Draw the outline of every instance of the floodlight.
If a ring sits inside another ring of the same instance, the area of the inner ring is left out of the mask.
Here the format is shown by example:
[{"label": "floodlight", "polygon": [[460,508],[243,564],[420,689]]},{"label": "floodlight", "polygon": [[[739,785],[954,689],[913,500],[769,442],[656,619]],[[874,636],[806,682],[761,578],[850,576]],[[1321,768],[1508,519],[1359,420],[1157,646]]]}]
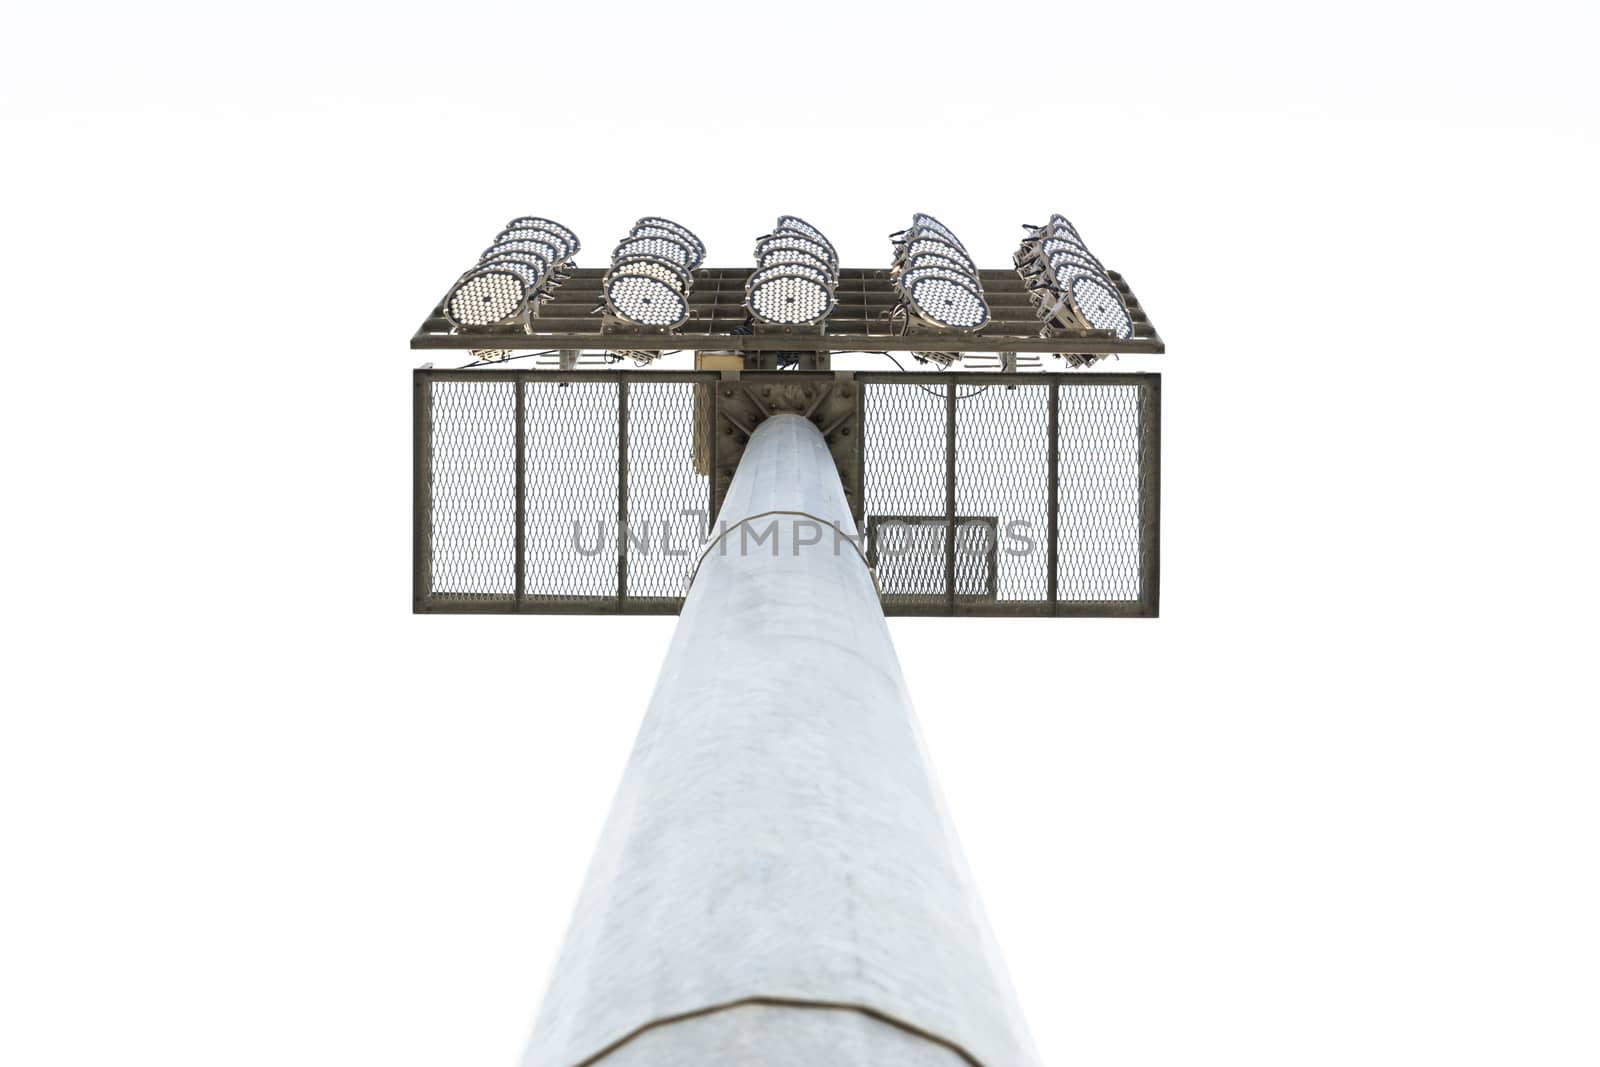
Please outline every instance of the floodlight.
[{"label": "floodlight", "polygon": [[553,240],[528,238],[530,239],[515,239],[498,242],[485,249],[480,259],[486,259],[497,254],[512,252],[536,255],[551,267],[565,260],[560,248]]},{"label": "floodlight", "polygon": [[1038,240],[1054,236],[1067,236],[1083,245],[1081,236],[1073,225],[1065,216],[1058,214],[1052,214],[1048,223],[1042,226],[1023,225],[1029,232],[1029,240]]},{"label": "floodlight", "polygon": [[1071,278],[1083,275],[1106,278],[1103,267],[1091,258],[1068,250],[1058,250],[1049,257],[1029,261],[1019,265],[1019,272],[1030,284],[1043,283],[1052,286],[1058,290],[1063,289]]},{"label": "floodlight", "polygon": [[1103,269],[1096,264],[1086,264],[1077,258],[1065,253],[1058,253],[1050,261],[1042,277],[1051,283],[1059,291],[1065,291],[1077,277],[1090,277],[1109,286],[1111,284]]},{"label": "floodlight", "polygon": [[[1027,232],[1013,260],[1043,318],[1060,320],[1068,325],[1107,331],[1122,340],[1132,339],[1134,331],[1131,316],[1119,290],[1098,258],[1092,254],[1071,221],[1056,213],[1043,226],[1025,225]],[[1090,357],[1070,357],[1091,362]]]},{"label": "floodlight", "polygon": [[1079,241],[1062,236],[1057,236],[1044,239],[1026,248],[1031,247],[1033,255],[1042,260],[1048,261],[1051,257],[1059,253],[1071,253],[1091,263],[1097,268],[1102,269],[1098,259]]},{"label": "floodlight", "polygon": [[832,264],[816,257],[813,253],[798,248],[776,247],[759,253],[756,258],[757,268],[786,264],[805,266],[825,274],[831,284],[836,278],[836,271]]},{"label": "floodlight", "polygon": [[838,261],[837,252],[827,238],[805,223],[784,225],[782,219],[772,232],[758,239],[758,243],[777,238],[792,238],[802,240],[817,246],[817,255],[832,267],[837,269]]},{"label": "floodlight", "polygon": [[525,216],[511,220],[506,226],[504,232],[527,230],[539,230],[560,238],[566,249],[563,257],[569,259],[580,249],[579,239],[572,230],[552,220],[537,217]]},{"label": "floodlight", "polygon": [[960,248],[965,252],[965,247],[952,231],[940,221],[932,216],[924,213],[915,213],[913,217],[912,228],[940,234]]},{"label": "floodlight", "polygon": [[480,264],[502,257],[513,257],[538,263],[544,272],[552,271],[558,261],[550,255],[548,246],[542,242],[526,241],[518,241],[497,245],[493,245],[486,249],[480,258]]},{"label": "floodlight", "polygon": [[687,293],[692,283],[692,278],[688,269],[681,264],[663,257],[639,254],[623,257],[614,261],[611,273],[622,273],[645,274],[658,279],[674,287],[679,293]]},{"label": "floodlight", "polygon": [[663,217],[647,216],[636,221],[635,229],[645,226],[661,227],[676,233],[680,241],[689,247],[693,252],[691,268],[698,267],[704,260],[706,249],[704,243],[688,228],[672,220]]},{"label": "floodlight", "polygon": [[638,324],[671,328],[682,324],[687,319],[688,309],[686,298],[670,283],[652,275],[621,270],[612,272],[606,276],[604,290],[605,304],[619,318]]},{"label": "floodlight", "polygon": [[637,237],[653,237],[667,239],[683,245],[690,250],[690,258],[687,265],[691,270],[697,267],[703,262],[703,251],[677,230],[656,224],[635,225],[629,235],[629,239]]},{"label": "floodlight", "polygon": [[494,243],[481,253],[478,265],[460,277],[444,300],[444,316],[453,328],[494,325],[526,320],[532,298],[546,289],[567,279],[558,269],[578,250],[578,239],[572,231],[548,219],[527,216],[514,219],[496,236]]},{"label": "floodlight", "polygon": [[1091,257],[1065,250],[1058,250],[1043,261],[1041,272],[1055,279],[1057,286],[1063,284],[1065,277],[1086,273],[1098,277],[1109,280],[1102,265]]},{"label": "floodlight", "polygon": [[780,264],[757,271],[747,282],[746,305],[755,318],[764,322],[786,324],[814,324],[823,321],[833,310],[835,301],[828,283],[814,269],[795,264]]},{"label": "floodlight", "polygon": [[[749,280],[753,281],[755,276],[771,270],[789,274],[797,274],[812,278],[832,291],[837,286],[837,278],[833,272],[824,266],[813,261],[791,260],[760,265]],[[784,254],[782,249],[774,255]]]},{"label": "floodlight", "polygon": [[493,267],[508,270],[523,277],[530,289],[537,289],[550,279],[549,266],[533,254],[511,252],[493,255],[480,262],[479,268]]},{"label": "floodlight", "polygon": [[969,264],[940,252],[923,252],[907,259],[901,269],[902,273],[921,267],[940,267],[955,271],[971,279],[976,280]]},{"label": "floodlight", "polygon": [[1118,339],[1126,340],[1133,336],[1133,325],[1127,309],[1118,290],[1109,280],[1091,275],[1073,277],[1062,295],[1069,297],[1078,315],[1092,328],[1110,331]]},{"label": "floodlight", "polygon": [[571,259],[576,250],[562,235],[546,230],[525,228],[504,230],[496,237],[495,244],[517,241],[537,241],[549,245],[554,251],[557,260],[563,262]]},{"label": "floodlight", "polygon": [[474,268],[463,276],[452,289],[444,303],[445,318],[454,326],[487,326],[512,321],[519,317],[526,305],[529,283],[515,263]]},{"label": "floodlight", "polygon": [[797,216],[784,215],[779,217],[774,232],[797,232],[825,245],[829,253],[829,260],[837,266],[838,260],[837,254],[831,242],[819,229]]},{"label": "floodlight", "polygon": [[625,238],[612,252],[612,262],[635,255],[644,255],[662,258],[678,263],[688,269],[692,269],[695,261],[695,254],[692,248],[681,240],[657,236],[639,236]]},{"label": "floodlight", "polygon": [[804,231],[796,229],[777,228],[763,240],[782,238],[793,238],[806,241],[817,246],[819,250],[818,257],[828,263],[831,269],[837,269],[838,265],[837,255],[830,244],[824,239],[819,239]]},{"label": "floodlight", "polygon": [[832,259],[827,245],[797,233],[767,235],[757,241],[755,252],[758,259],[766,252],[782,249],[795,250],[806,252],[833,270],[835,265]]},{"label": "floodlight", "polygon": [[1049,284],[1060,290],[1069,278],[1085,274],[1109,280],[1102,265],[1089,254],[1070,248],[1060,248],[1047,255],[1040,255],[1016,261],[1018,272],[1030,285],[1040,282]]},{"label": "floodlight", "polygon": [[971,278],[959,272],[935,267],[926,267],[901,274],[897,283],[907,308],[932,325],[950,329],[977,330],[989,320],[989,311],[980,289]]},{"label": "floodlight", "polygon": [[913,237],[901,244],[897,251],[897,258],[902,261],[908,261],[912,258],[927,253],[943,255],[957,260],[965,264],[968,272],[976,276],[977,269],[971,258],[960,245],[942,237],[929,235]]}]

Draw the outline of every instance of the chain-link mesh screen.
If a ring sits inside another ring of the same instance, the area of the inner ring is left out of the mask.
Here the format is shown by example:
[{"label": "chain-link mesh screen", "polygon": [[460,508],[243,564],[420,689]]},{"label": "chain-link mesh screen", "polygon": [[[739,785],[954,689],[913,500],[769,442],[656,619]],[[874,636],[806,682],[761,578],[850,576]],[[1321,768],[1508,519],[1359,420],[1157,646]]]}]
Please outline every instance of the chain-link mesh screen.
[{"label": "chain-link mesh screen", "polygon": [[1072,601],[1121,601],[1138,599],[1141,592],[1141,479],[1140,388],[1133,385],[1084,385],[1061,388],[1058,418],[1058,446],[1060,451],[1058,597]]},{"label": "chain-link mesh screen", "polygon": [[534,381],[519,384],[524,391],[525,455],[525,597],[534,601],[559,602],[615,596],[618,581],[619,387],[616,382]]},{"label": "chain-link mesh screen", "polygon": [[630,385],[628,411],[629,428],[627,526],[628,531],[627,594],[629,598],[664,597],[680,599],[687,594],[695,553],[708,525],[709,491],[707,475],[697,472],[694,452],[695,384],[688,382],[635,381]]},{"label": "chain-link mesh screen", "polygon": [[[944,517],[910,516],[873,516],[868,529],[875,575],[883,601],[904,609],[920,608],[943,611],[945,575],[944,545],[951,527]],[[957,598],[994,600],[996,594],[998,540],[996,519],[958,516],[955,522],[956,552],[952,566]]]},{"label": "chain-link mesh screen", "polygon": [[878,531],[874,518],[898,517],[899,523],[882,523],[883,544],[869,543],[869,558],[873,558],[886,611],[943,610],[945,583],[944,547],[946,535],[946,391],[943,385],[896,383],[864,385],[862,439],[864,448],[862,493],[869,535]]},{"label": "chain-link mesh screen", "polygon": [[[994,613],[1048,613],[1061,606],[1119,603],[1134,608],[1146,595],[1146,534],[1155,530],[1142,497],[1148,452],[1141,384],[1094,385],[1091,379],[1020,377],[1000,386],[964,378],[953,385],[872,381],[865,386],[863,488],[870,545],[886,610],[893,612],[985,612],[981,599],[992,599]],[[992,543],[957,538],[954,599],[950,597],[944,548],[949,517],[945,499],[953,488],[956,521],[981,518],[992,532]],[[1056,475],[1055,580],[1051,576],[1051,463]],[[953,486],[946,483],[946,434],[953,425],[955,465]],[[1052,391],[1058,396],[1055,457],[1050,442]]]},{"label": "chain-link mesh screen", "polygon": [[996,516],[998,538],[996,595],[999,600],[1044,602],[1048,599],[1049,389],[1045,381],[1008,388],[1003,386],[957,386],[955,409],[956,443],[956,507],[957,513]]},{"label": "chain-link mesh screen", "polygon": [[[858,374],[855,394],[845,384],[828,396],[860,396],[823,418],[846,488],[858,487],[868,557],[889,614],[1153,614],[1156,606],[1158,381],[1143,375],[890,374]],[[709,517],[713,471],[731,471],[751,408],[722,409],[770,395],[749,371],[744,389],[711,388],[712,375],[601,372],[490,374],[419,371],[417,570],[420,611],[671,612],[680,609]],[[945,553],[953,526],[955,553]]]},{"label": "chain-link mesh screen", "polygon": [[[655,610],[675,610],[686,591],[710,507],[708,471],[696,458],[696,420],[710,417],[706,405],[695,406],[696,382],[633,380],[624,388],[619,380],[533,378],[526,380],[444,378],[427,383],[427,427],[425,593],[439,609],[477,610],[499,600],[528,611],[617,611],[620,597],[665,600]],[[519,391],[522,408],[523,514],[517,516],[516,419]],[[522,524],[522,553],[517,552],[518,521]]]},{"label": "chain-link mesh screen", "polygon": [[508,597],[515,593],[515,468],[514,464],[515,384],[498,381],[441,381],[432,384],[431,456],[431,578],[433,591],[468,599]]}]

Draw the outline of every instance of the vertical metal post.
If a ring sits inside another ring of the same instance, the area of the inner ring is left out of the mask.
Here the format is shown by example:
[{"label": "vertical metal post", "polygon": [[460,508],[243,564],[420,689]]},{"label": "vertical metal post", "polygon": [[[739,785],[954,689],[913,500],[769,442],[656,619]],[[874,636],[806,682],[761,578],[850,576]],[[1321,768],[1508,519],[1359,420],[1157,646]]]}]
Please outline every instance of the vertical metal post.
[{"label": "vertical metal post", "polygon": [[709,398],[705,414],[707,421],[705,429],[707,444],[708,482],[708,497],[705,529],[701,531],[702,535],[708,535],[715,521],[718,498],[719,467],[718,462],[718,441],[720,430],[720,399],[722,391],[722,380],[718,377],[698,387],[707,390]]},{"label": "vertical metal post", "polygon": [[432,553],[432,402],[431,381],[424,372],[418,371],[413,378],[413,611],[425,611],[432,591],[431,573]]},{"label": "vertical metal post", "polygon": [[867,415],[868,410],[867,397],[868,383],[854,380],[853,376],[845,388],[852,390],[855,411],[856,440],[853,447],[854,463],[854,479],[857,495],[852,502],[854,509],[853,514],[858,528],[865,530],[868,520],[866,513],[867,484],[865,474],[866,441],[868,436]]},{"label": "vertical metal post", "polygon": [[1058,517],[1059,465],[1059,413],[1060,383],[1053,381],[1048,386],[1048,411],[1047,430],[1048,434],[1047,453],[1048,482],[1047,495],[1047,594],[1050,615],[1056,615],[1058,601],[1059,521]]},{"label": "vertical metal post", "polygon": [[1160,485],[1161,443],[1160,431],[1161,389],[1161,375],[1153,374],[1144,377],[1140,384],[1139,399],[1140,544],[1141,548],[1139,601],[1143,613],[1154,617],[1159,611]]},{"label": "vertical metal post", "polygon": [[578,904],[525,1059],[527,1067],[737,1063],[742,1067],[965,1067],[1036,1067],[1038,1062],[929,770],[877,592],[852,536],[856,531],[834,460],[820,431],[802,416],[774,415],[754,429],[722,505],[718,539],[702,558]]}]

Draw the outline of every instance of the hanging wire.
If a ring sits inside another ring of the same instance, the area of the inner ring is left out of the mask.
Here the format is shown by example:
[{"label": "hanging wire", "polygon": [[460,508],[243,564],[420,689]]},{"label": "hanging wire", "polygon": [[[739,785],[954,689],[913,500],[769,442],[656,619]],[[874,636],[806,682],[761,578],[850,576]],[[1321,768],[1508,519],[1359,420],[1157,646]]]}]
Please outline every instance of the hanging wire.
[{"label": "hanging wire", "polygon": [[[864,354],[874,354],[888,357],[903,374],[917,374],[905,366],[889,351],[872,351]],[[956,399],[960,400],[969,398],[989,390],[993,386],[981,385],[975,387],[969,392],[965,393],[957,392]],[[945,397],[945,393],[934,388],[916,383],[910,383],[921,390],[941,399]]]}]

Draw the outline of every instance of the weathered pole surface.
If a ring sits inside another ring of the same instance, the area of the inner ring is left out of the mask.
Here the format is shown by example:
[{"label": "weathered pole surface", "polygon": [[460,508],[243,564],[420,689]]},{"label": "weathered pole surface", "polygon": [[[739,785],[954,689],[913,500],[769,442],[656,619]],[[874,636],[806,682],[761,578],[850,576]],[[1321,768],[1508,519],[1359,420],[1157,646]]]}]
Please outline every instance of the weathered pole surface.
[{"label": "weathered pole surface", "polygon": [[971,1067],[1030,1067],[1038,1062],[929,768],[876,591],[861,555],[832,531],[855,534],[849,508],[822,434],[802,417],[778,414],[754,430],[724,503],[717,528],[727,530],[704,557],[680,616],[651,704],[594,857],[525,1059],[526,1067],[672,1067],[721,1063],[753,1067]]}]

